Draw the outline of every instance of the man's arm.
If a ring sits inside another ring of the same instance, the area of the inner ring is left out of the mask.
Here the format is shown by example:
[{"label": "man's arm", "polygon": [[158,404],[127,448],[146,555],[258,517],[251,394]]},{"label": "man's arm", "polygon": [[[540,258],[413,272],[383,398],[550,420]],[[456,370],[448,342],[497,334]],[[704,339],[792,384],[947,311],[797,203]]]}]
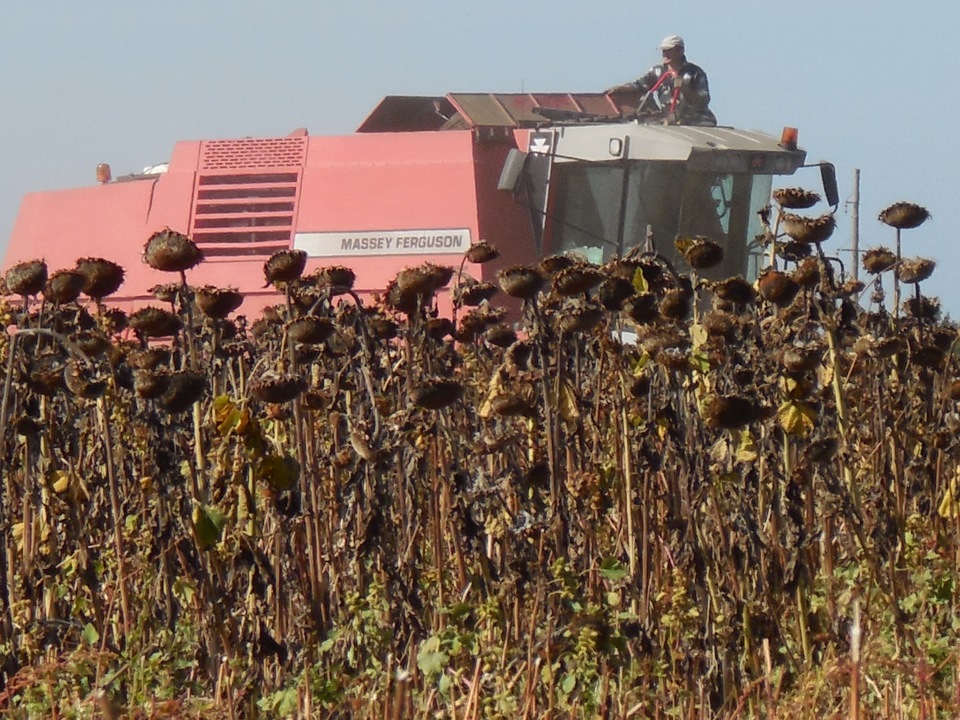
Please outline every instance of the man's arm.
[{"label": "man's arm", "polygon": [[706,110],[710,101],[710,94],[708,81],[706,73],[697,66],[689,70],[685,70],[682,75],[682,81],[681,91],[683,101],[690,107],[697,110]]},{"label": "man's arm", "polygon": [[644,93],[650,90],[656,83],[659,78],[659,74],[656,67],[650,69],[642,76],[634,81],[614,86],[604,91],[609,94],[621,92],[635,92]]}]

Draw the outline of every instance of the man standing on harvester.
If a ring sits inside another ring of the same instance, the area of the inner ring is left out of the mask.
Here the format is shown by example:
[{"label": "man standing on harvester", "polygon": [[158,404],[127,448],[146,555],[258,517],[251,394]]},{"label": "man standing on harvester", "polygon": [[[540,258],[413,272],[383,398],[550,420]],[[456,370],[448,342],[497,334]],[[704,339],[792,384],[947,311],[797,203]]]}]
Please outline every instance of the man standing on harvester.
[{"label": "man standing on harvester", "polygon": [[717,124],[716,117],[709,108],[710,94],[707,76],[703,69],[687,60],[684,41],[680,36],[672,35],[665,38],[660,45],[663,62],[653,67],[637,80],[610,88],[606,93],[631,92],[643,93],[637,114],[644,115],[653,110],[659,113],[666,124],[713,126]]}]

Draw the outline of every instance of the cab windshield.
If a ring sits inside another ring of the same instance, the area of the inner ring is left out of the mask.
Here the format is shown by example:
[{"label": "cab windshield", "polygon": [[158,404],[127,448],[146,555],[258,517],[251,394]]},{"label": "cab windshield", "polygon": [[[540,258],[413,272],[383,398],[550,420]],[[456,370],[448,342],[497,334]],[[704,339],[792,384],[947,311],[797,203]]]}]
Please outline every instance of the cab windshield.
[{"label": "cab windshield", "polygon": [[554,170],[557,183],[556,208],[553,214],[552,252],[576,252],[597,263],[625,254],[635,247],[644,248],[649,225],[656,250],[672,262],[678,271],[686,269],[673,243],[676,238],[703,235],[723,244],[725,255],[723,264],[707,275],[719,277],[739,274],[755,278],[758,268],[754,239],[762,232],[758,211],[769,202],[772,179],[770,175],[730,174],[687,170],[677,162],[636,162],[625,166],[560,164]]}]

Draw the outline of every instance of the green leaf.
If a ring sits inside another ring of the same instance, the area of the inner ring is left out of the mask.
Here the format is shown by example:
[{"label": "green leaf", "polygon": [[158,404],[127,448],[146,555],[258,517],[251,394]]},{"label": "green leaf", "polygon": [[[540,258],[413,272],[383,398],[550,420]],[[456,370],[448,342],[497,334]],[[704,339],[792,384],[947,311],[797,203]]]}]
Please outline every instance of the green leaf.
[{"label": "green leaf", "polygon": [[124,524],[126,532],[130,534],[134,533],[140,524],[140,517],[136,515],[127,515],[124,520]]},{"label": "green leaf", "polygon": [[473,608],[471,604],[467,603],[457,602],[448,607],[443,609],[441,612],[450,616],[455,619],[463,619],[469,615]]},{"label": "green leaf", "polygon": [[260,480],[266,482],[270,487],[279,492],[289,489],[298,481],[300,469],[296,460],[289,455],[272,455],[262,458],[257,466],[256,475]]},{"label": "green leaf", "polygon": [[198,506],[193,509],[192,518],[196,542],[199,549],[204,550],[212,548],[219,540],[227,517],[213,506]]},{"label": "green leaf", "polygon": [[576,676],[572,674],[567,674],[564,678],[561,684],[561,690],[565,695],[569,695],[574,689],[576,685]]},{"label": "green leaf", "polygon": [[82,633],[82,638],[87,645],[94,646],[99,642],[100,638],[99,632],[96,629],[91,623],[87,623],[84,627]]},{"label": "green leaf", "polygon": [[710,361],[708,355],[701,351],[694,351],[690,353],[689,361],[693,369],[704,376],[710,372]]},{"label": "green leaf", "polygon": [[436,636],[432,636],[425,641],[417,656],[417,662],[418,666],[423,673],[428,676],[433,676],[442,672],[448,663],[449,657],[445,652],[440,651],[440,639]]},{"label": "green leaf", "polygon": [[600,573],[608,580],[615,582],[623,579],[628,576],[628,571],[619,561],[612,557],[608,557],[601,562],[600,569]]}]

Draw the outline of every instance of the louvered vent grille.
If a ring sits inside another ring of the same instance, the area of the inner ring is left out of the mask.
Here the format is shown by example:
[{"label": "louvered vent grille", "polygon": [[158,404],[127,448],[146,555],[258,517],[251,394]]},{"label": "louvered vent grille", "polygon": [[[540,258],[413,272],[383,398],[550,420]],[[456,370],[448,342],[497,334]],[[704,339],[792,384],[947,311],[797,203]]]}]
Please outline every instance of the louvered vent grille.
[{"label": "louvered vent grille", "polygon": [[306,138],[247,139],[204,142],[201,148],[200,170],[195,185],[191,235],[203,250],[206,257],[268,256],[277,251],[290,247],[299,192],[301,174],[306,148]]}]

